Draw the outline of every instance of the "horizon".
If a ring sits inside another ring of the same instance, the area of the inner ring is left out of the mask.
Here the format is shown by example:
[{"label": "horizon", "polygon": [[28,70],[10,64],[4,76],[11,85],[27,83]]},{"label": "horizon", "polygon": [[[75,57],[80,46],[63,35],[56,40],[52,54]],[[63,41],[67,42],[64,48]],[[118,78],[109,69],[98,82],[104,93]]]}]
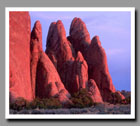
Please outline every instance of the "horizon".
[{"label": "horizon", "polygon": [[87,29],[90,35],[90,39],[91,39],[96,35],[98,35],[100,39],[102,47],[104,48],[107,56],[107,60],[110,74],[111,74],[112,80],[116,90],[124,90],[131,91],[131,62],[130,64],[131,58],[131,13],[129,12],[77,12],[54,12],[48,11],[50,12],[30,12],[31,22],[31,31],[33,27],[36,20],[39,20],[42,26],[42,43],[43,49],[45,52],[46,46],[46,40],[48,33],[49,27],[52,22],[56,22],[57,20],[61,20],[64,26],[66,32],[66,36],[70,35],[69,34],[70,25],[74,17],[78,17],[82,19],[85,23],[87,27]]}]

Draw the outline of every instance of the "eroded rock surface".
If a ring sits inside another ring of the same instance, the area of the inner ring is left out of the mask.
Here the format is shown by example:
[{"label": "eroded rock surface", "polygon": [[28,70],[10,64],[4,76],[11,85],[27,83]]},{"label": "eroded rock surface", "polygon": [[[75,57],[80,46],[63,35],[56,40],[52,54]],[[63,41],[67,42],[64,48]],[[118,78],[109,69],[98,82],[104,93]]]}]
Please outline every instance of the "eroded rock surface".
[{"label": "eroded rock surface", "polygon": [[85,55],[85,54],[90,43],[91,43],[90,36],[90,35],[86,27],[86,24],[79,18],[75,17],[72,22],[70,28],[70,34],[69,32],[70,36],[68,38],[69,40],[72,44],[76,52],[80,51],[80,53],[81,51],[84,57]]},{"label": "eroded rock surface", "polygon": [[92,79],[90,79],[87,86],[88,91],[93,101],[93,102],[98,103],[103,103],[102,97],[99,90],[97,84],[96,86],[96,82]]},{"label": "eroded rock surface", "polygon": [[99,89],[104,101],[107,101],[111,94],[115,92],[115,88],[112,82],[112,79],[110,75],[108,67],[106,54],[104,49],[102,48],[101,43],[98,36],[94,36],[92,40],[87,52],[86,56],[86,60],[88,65],[89,71],[88,70],[89,79],[94,79]]},{"label": "eroded rock surface", "polygon": [[52,61],[56,68],[66,88],[71,94],[78,91],[81,88],[85,88],[85,85],[88,81],[88,68],[87,64],[84,59],[81,53],[79,51],[77,55],[77,56],[71,44],[67,39],[65,30],[63,25],[61,21],[60,20],[56,22],[53,22],[50,26],[48,35],[47,39],[47,43],[46,48],[47,46],[46,52]]},{"label": "eroded rock surface", "polygon": [[39,21],[36,21],[34,25],[34,27],[31,34],[31,42],[30,46],[31,52],[31,81],[32,87],[33,95],[34,99],[35,97],[36,91],[35,93],[36,87],[36,78],[37,70],[37,66],[42,50],[42,30],[41,25]]},{"label": "eroded rock surface", "polygon": [[9,52],[10,58],[10,63],[9,61],[10,67],[9,75],[10,85],[10,98],[11,102],[14,102],[18,97],[22,97],[27,100],[30,101],[33,99],[32,94],[31,82],[30,73],[30,25],[31,27],[30,17],[28,12],[9,12],[9,44],[10,54]]},{"label": "eroded rock surface", "polygon": [[41,52],[40,58],[37,66],[37,70],[36,83],[36,96],[42,98],[46,98],[55,97],[59,98],[59,100],[63,103],[64,101],[64,103],[68,101],[69,101],[70,96],[69,92],[65,89],[64,85],[61,81],[59,76],[53,64],[46,54],[44,53],[46,52]]},{"label": "eroded rock surface", "polygon": [[34,94],[35,97],[43,98],[58,97],[60,101],[60,102],[64,103],[69,102],[69,98],[70,96],[69,92],[65,89],[64,84],[62,83],[58,73],[55,67],[51,61],[48,57],[44,51],[43,53],[42,46],[42,32],[41,25],[39,21],[37,21],[34,26],[33,31],[32,29],[31,40],[31,57],[32,55],[31,60],[31,69],[32,75],[31,73],[32,79],[32,87]]}]

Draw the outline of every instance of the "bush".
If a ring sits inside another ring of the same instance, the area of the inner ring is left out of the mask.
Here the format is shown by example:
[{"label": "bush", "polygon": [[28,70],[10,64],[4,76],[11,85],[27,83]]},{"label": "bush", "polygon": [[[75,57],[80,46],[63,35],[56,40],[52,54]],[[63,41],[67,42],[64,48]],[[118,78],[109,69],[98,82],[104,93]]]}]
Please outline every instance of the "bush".
[{"label": "bush", "polygon": [[90,107],[90,106],[94,105],[94,104],[90,96],[89,95],[87,90],[86,89],[82,89],[76,93],[73,94],[71,99],[72,103],[73,103],[71,107],[78,108]]},{"label": "bush", "polygon": [[10,108],[15,110],[19,110],[18,111],[23,109],[24,107],[25,109],[26,104],[26,100],[20,97],[18,98],[17,98],[15,102],[10,104]]},{"label": "bush", "polygon": [[37,98],[35,99],[31,102],[29,102],[22,98],[18,98],[14,103],[10,104],[10,109],[19,110],[17,111],[24,109],[37,109],[35,108],[44,109],[48,109],[46,108],[50,109],[54,109],[61,108],[62,106],[59,100],[59,99],[56,98],[44,99]]},{"label": "bush", "polygon": [[131,97],[130,96],[122,100],[120,96],[115,92],[116,93],[112,93],[110,99],[109,98],[109,103],[114,104],[130,104],[131,102]]},{"label": "bush", "polygon": [[48,109],[53,109],[54,108],[55,109],[63,107],[62,106],[62,105],[58,99],[56,98],[49,98],[51,99],[47,99],[43,102],[45,103],[45,107],[50,108]]},{"label": "bush", "polygon": [[131,102],[131,97],[130,96],[128,97],[121,101],[123,102],[120,103],[125,104],[130,104]]},{"label": "bush", "polygon": [[120,96],[115,92],[116,93],[111,93],[110,99],[108,101],[109,103],[114,104],[121,104],[122,100]]},{"label": "bush", "polygon": [[130,104],[131,102],[131,97],[130,96],[125,99],[126,100],[126,104]]}]

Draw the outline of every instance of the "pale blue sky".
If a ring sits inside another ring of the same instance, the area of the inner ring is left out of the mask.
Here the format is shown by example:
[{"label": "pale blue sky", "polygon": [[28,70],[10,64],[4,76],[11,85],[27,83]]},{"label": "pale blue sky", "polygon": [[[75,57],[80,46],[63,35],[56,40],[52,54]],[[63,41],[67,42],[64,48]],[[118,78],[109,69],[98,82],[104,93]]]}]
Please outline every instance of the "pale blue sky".
[{"label": "pale blue sky", "polygon": [[131,41],[131,13],[129,12],[30,12],[31,20],[31,30],[36,20],[40,21],[42,26],[43,46],[43,50],[45,50],[46,46],[46,40],[48,32],[49,27],[52,21],[53,22],[57,22],[55,21],[60,20],[63,22],[66,32],[67,37],[69,34],[69,30],[71,22],[72,21],[74,17],[78,17],[82,19],[85,23],[90,34],[91,40],[97,34],[100,38],[102,46],[105,50],[107,55],[109,70],[110,73],[112,77],[113,83],[115,86],[117,90],[130,90],[130,84],[131,80],[130,69],[131,69],[130,65],[131,57],[130,59],[131,53],[131,45],[130,47]]}]

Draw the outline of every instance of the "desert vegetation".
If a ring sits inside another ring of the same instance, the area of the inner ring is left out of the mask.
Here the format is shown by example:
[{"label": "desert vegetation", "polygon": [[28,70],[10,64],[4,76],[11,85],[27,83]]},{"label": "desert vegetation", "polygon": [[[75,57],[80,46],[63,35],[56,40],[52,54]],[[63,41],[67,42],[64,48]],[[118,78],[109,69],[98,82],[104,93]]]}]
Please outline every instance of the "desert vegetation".
[{"label": "desert vegetation", "polygon": [[[93,102],[93,101],[90,96],[87,90],[86,89],[82,89],[72,95],[70,99],[72,101],[69,105],[64,107],[64,105],[60,102],[58,98],[43,98],[45,99],[35,98],[34,100],[30,102],[26,100],[25,99],[20,97],[21,98],[16,99],[16,101],[12,103],[10,103],[10,109],[13,110],[19,111],[24,110],[42,109],[59,109],[66,108],[64,109],[79,108],[81,109],[86,108],[96,108],[96,106],[99,106],[107,103],[101,103]],[[108,103],[114,105],[130,105],[131,101],[131,97],[129,96],[126,98],[122,100],[121,101],[121,97],[116,94],[118,93],[112,93],[111,95],[112,97],[110,98]]]}]

